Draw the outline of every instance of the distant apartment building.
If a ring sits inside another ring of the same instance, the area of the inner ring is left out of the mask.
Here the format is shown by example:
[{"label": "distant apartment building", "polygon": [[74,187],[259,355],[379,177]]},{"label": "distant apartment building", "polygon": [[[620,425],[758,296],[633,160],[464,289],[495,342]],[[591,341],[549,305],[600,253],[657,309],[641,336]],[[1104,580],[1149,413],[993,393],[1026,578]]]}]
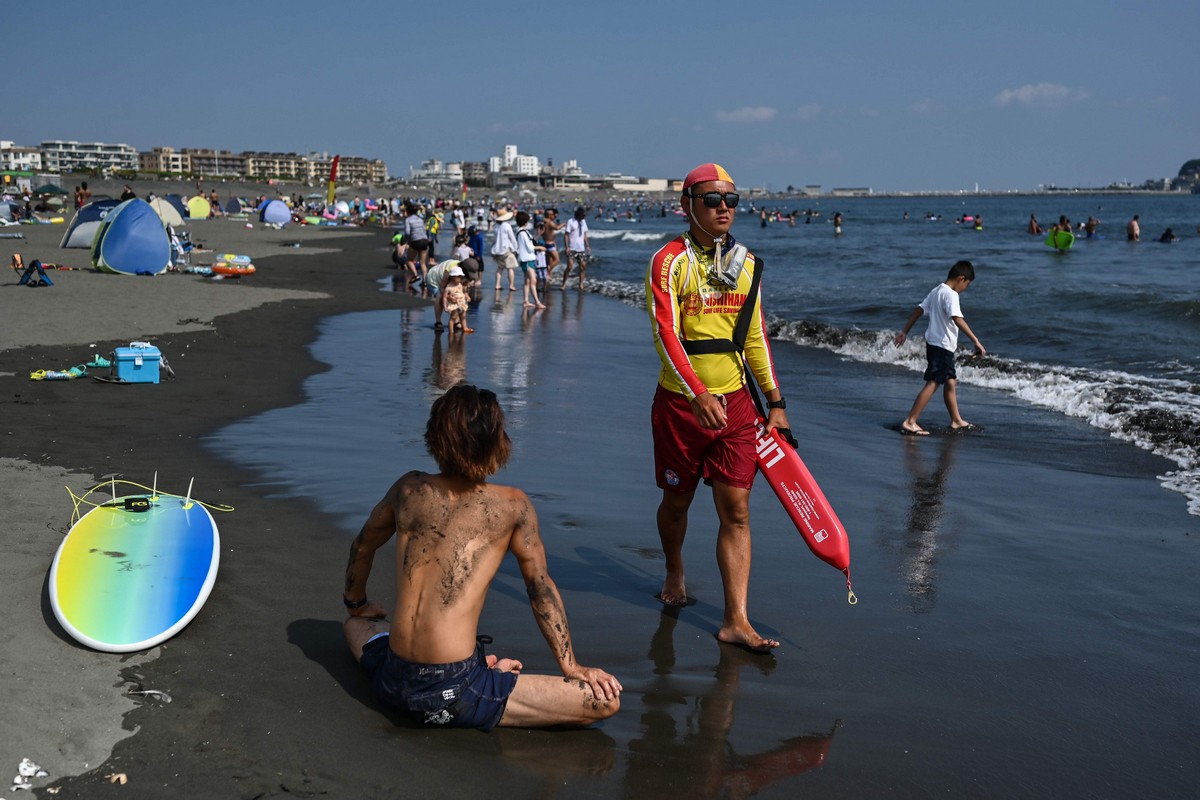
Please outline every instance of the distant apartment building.
[{"label": "distant apartment building", "polygon": [[197,175],[245,178],[247,174],[246,155],[236,154],[226,150],[218,150],[203,148],[182,148],[181,153],[189,158],[191,167],[190,172]]},{"label": "distant apartment building", "polygon": [[136,171],[139,166],[139,155],[137,149],[125,144],[112,144],[96,142],[84,142],[53,140],[42,142],[40,146],[43,168],[50,173],[60,173],[78,170],[98,170],[102,171],[123,170]]},{"label": "distant apartment building", "polygon": [[0,140],[0,170],[33,172],[42,170],[42,163],[41,151],[37,148],[16,146],[13,141]]},{"label": "distant apartment building", "polygon": [[295,180],[309,180],[310,174],[308,158],[294,153],[276,153],[248,151],[241,154],[245,159],[245,178],[283,178]]},{"label": "distant apartment building", "polygon": [[[338,173],[338,183],[381,183],[387,181],[389,177],[386,163],[379,159],[371,159],[355,156],[341,156],[339,160]],[[307,156],[309,180],[324,181],[328,180],[333,157],[326,153],[311,153]]]},{"label": "distant apartment building", "polygon": [[469,185],[478,186],[482,186],[486,185],[488,176],[488,164],[485,162],[468,162],[464,161],[462,165],[463,181]]},{"label": "distant apartment building", "polygon": [[149,151],[139,152],[139,171],[144,172],[174,174],[188,174],[192,172],[190,155],[177,151],[171,147],[156,147]]}]

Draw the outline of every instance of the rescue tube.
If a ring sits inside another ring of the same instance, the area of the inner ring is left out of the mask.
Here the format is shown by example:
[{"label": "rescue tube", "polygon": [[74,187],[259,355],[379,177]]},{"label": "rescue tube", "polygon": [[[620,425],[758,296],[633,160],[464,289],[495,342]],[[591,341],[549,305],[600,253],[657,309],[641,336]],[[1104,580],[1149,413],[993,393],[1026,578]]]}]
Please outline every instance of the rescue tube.
[{"label": "rescue tube", "polygon": [[846,577],[849,603],[854,604],[858,601],[853,591],[849,573],[850,561],[849,538],[843,526],[814,478],[795,450],[776,429],[767,434],[764,421],[760,415],[757,419],[756,438],[757,466],[769,483],[810,550],[816,557],[842,572]]}]

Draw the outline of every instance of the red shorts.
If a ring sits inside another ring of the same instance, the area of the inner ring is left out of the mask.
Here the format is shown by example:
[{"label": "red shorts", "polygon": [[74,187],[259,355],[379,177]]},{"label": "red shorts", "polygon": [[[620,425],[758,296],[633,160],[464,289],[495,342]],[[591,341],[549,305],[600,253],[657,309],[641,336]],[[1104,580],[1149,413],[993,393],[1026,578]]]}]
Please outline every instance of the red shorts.
[{"label": "red shorts", "polygon": [[665,491],[689,493],[695,490],[701,478],[715,480],[736,488],[751,489],[756,473],[756,452],[755,447],[757,414],[746,388],[726,396],[727,426],[720,430],[711,430],[701,427],[686,396],[658,387],[655,394],[651,416],[657,485]]}]

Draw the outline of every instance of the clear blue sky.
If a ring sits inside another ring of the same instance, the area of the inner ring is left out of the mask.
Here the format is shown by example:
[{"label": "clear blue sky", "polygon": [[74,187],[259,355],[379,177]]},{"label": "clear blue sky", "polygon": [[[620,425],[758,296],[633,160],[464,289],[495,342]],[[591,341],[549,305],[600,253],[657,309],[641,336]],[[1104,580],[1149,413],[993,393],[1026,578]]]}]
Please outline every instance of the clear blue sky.
[{"label": "clear blue sky", "polygon": [[108,5],[68,0],[52,4],[7,4],[4,38],[9,67],[0,90],[0,138],[31,146],[49,139],[240,150],[319,151],[383,158],[394,176],[427,159],[484,160],[509,143],[556,164],[574,157],[585,171],[679,178],[699,161],[718,160],[742,186],[867,186],[881,190],[1030,189],[1040,184],[1091,185],[1173,176],[1185,160],[1200,157],[1200,2],[1189,0],[1019,2],[727,2],[659,0],[537,3],[425,2],[208,2],[204,5],[130,0]]}]

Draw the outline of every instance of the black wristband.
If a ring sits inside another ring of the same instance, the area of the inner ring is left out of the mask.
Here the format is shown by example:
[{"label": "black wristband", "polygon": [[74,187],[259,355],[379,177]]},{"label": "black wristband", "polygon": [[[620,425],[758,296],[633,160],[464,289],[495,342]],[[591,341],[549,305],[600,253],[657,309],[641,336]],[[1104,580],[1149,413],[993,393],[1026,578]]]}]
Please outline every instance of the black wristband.
[{"label": "black wristband", "polygon": [[768,409],[786,409],[786,399],[781,397],[778,401],[768,401],[766,405]]},{"label": "black wristband", "polygon": [[343,596],[343,603],[347,609],[357,609],[363,607],[368,603],[368,599],[364,596],[363,600],[357,601],[350,601]]}]

